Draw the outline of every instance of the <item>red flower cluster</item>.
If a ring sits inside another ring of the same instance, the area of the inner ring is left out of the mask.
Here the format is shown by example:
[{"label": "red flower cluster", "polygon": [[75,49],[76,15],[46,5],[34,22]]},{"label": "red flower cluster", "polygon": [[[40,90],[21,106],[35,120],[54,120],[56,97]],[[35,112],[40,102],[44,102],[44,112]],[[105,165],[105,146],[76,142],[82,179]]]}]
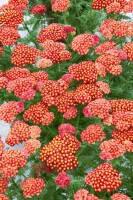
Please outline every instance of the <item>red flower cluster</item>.
[{"label": "red flower cluster", "polygon": [[106,119],[110,116],[109,112],[111,109],[111,105],[108,100],[104,99],[97,99],[95,100],[90,102],[87,107],[86,106],[83,110],[84,115],[87,117],[97,116],[102,119]]},{"label": "red flower cluster", "polygon": [[2,194],[0,194],[0,199],[3,200],[8,200],[8,197],[6,195]]},{"label": "red flower cluster", "polygon": [[37,102],[39,103],[32,105],[28,108],[29,109],[25,111],[23,116],[25,121],[33,120],[31,121],[34,121],[32,122],[36,124],[49,125],[54,119],[54,115],[53,113],[48,111],[48,108],[45,103],[41,102]]},{"label": "red flower cluster", "polygon": [[117,76],[118,75],[122,72],[122,66],[120,65],[121,61],[119,57],[114,55],[108,54],[104,54],[100,56],[95,60],[95,66],[99,75],[102,77],[103,77],[107,74],[105,73],[108,72],[112,74]]},{"label": "red flower cluster", "polygon": [[19,151],[20,150],[10,150],[8,149],[3,151],[0,163],[0,170],[3,176],[7,178],[13,177],[14,176],[18,173],[18,169],[24,167],[26,164],[26,160],[25,156],[22,155]]},{"label": "red flower cluster", "polygon": [[87,54],[89,52],[90,48],[98,44],[99,42],[99,37],[96,35],[92,35],[87,33],[85,34],[81,34],[75,37],[72,42],[71,45],[71,47],[73,50],[78,52],[78,54],[83,55]]},{"label": "red flower cluster", "polygon": [[102,151],[100,154],[100,158],[104,160],[112,160],[112,159],[122,156],[125,152],[126,154],[126,151],[125,146],[118,142],[117,140],[111,139],[112,140],[105,141],[100,144],[100,148]]},{"label": "red flower cluster", "polygon": [[4,74],[4,75],[9,81],[14,80],[20,78],[25,78],[29,76],[30,76],[30,71],[27,69],[26,68],[12,67],[11,69],[6,71]]},{"label": "red flower cluster", "polygon": [[8,83],[8,79],[5,77],[0,77],[0,90],[4,88],[6,88],[6,87]]},{"label": "red flower cluster", "polygon": [[23,112],[24,108],[24,104],[21,102],[10,101],[10,102],[2,104],[0,107],[0,120],[4,120],[5,122],[9,123],[13,122],[16,116],[17,115],[22,112]]},{"label": "red flower cluster", "polygon": [[17,10],[23,10],[21,11],[25,10],[28,5],[28,0],[9,0],[8,3],[9,8]]},{"label": "red flower cluster", "polygon": [[127,196],[121,193],[116,193],[111,196],[111,200],[130,200],[132,199]]},{"label": "red flower cluster", "polygon": [[46,165],[52,169],[57,169],[58,172],[62,172],[67,170],[71,170],[76,167],[77,167],[78,163],[77,158],[73,155],[76,153],[80,146],[80,142],[77,139],[77,138],[69,134],[60,134],[62,135],[58,135],[47,145],[46,145],[41,149],[40,154],[40,158],[44,163],[45,161]]},{"label": "red flower cluster", "polygon": [[77,103],[80,103],[85,104],[90,102],[91,100],[101,98],[103,97],[103,94],[100,89],[96,84],[80,84],[76,89],[74,92],[74,98]]},{"label": "red flower cluster", "polygon": [[127,55],[128,59],[132,62],[133,62],[133,42],[128,42],[130,43],[125,43],[123,46],[123,50]]},{"label": "red flower cluster", "polygon": [[96,84],[100,89],[103,93],[108,94],[110,93],[110,88],[108,84],[102,81],[98,81],[97,83],[96,81]]},{"label": "red flower cluster", "polygon": [[85,178],[85,183],[93,187],[96,192],[103,192],[101,191],[106,190],[107,192],[111,192],[112,190],[116,190],[118,189],[122,182],[121,181],[120,175],[118,173],[113,167],[110,163],[105,163],[98,166],[98,167],[91,172],[89,172]]},{"label": "red flower cluster", "polygon": [[22,12],[21,12],[18,10],[7,10],[2,14],[0,16],[0,25],[1,23],[3,27],[6,28],[17,28],[19,24],[21,24],[23,20],[23,17]]},{"label": "red flower cluster", "polygon": [[112,0],[103,0],[97,1],[99,0],[93,0],[93,1],[92,5],[93,9],[97,10],[101,10],[101,9],[105,8],[107,13],[109,13],[113,12],[117,14],[120,12],[124,11],[125,9],[128,13],[128,11],[131,12],[131,7],[129,10],[128,6],[130,5],[130,6],[133,4],[129,4],[129,2],[125,0],[116,0],[118,1]]},{"label": "red flower cluster", "polygon": [[86,130],[83,130],[80,136],[82,141],[93,144],[99,141],[103,141],[101,140],[106,139],[106,135],[102,130],[102,126],[99,124],[92,124],[94,125],[89,125]]},{"label": "red flower cluster", "polygon": [[37,49],[23,44],[20,44],[16,45],[11,57],[11,59],[12,63],[16,65],[16,66],[20,66],[24,67],[28,64],[34,64],[36,59],[40,54],[40,50]]},{"label": "red flower cluster", "polygon": [[45,5],[41,4],[38,4],[36,5],[30,9],[30,12],[35,15],[38,14],[42,14],[47,11],[47,7]]},{"label": "red flower cluster", "polygon": [[70,176],[68,175],[64,172],[60,172],[57,176],[55,180],[56,185],[62,187],[63,188],[67,188],[70,184]]},{"label": "red flower cluster", "polygon": [[0,177],[0,193],[4,193],[5,192],[9,182],[7,178],[3,177]]},{"label": "red flower cluster", "polygon": [[45,68],[49,67],[53,65],[52,61],[49,59],[43,58],[39,60],[36,62],[36,67],[39,68]]},{"label": "red flower cluster", "polygon": [[90,193],[85,189],[81,189],[77,191],[74,196],[74,200],[103,200],[101,199],[100,199],[92,194],[88,194]]},{"label": "red flower cluster", "polygon": [[10,45],[15,44],[17,40],[20,36],[17,30],[13,28],[1,28],[0,31],[0,42],[4,45]]},{"label": "red flower cluster", "polygon": [[78,81],[82,80],[84,84],[85,83],[92,83],[96,82],[97,78],[97,71],[94,65],[94,63],[88,60],[89,61],[84,61],[77,64],[72,64],[71,67],[70,65],[68,69],[69,73],[73,75],[73,79]]},{"label": "red flower cluster", "polygon": [[45,184],[44,180],[40,178],[35,178],[37,179],[33,178],[27,178],[29,179],[24,180],[21,184],[20,186],[23,191],[23,194],[24,198],[31,198],[36,195],[38,196],[42,191],[44,189],[45,185]]},{"label": "red flower cluster", "polygon": [[37,41],[40,43],[42,43],[46,41],[47,40],[51,40],[56,41],[64,39],[66,39],[67,35],[65,31],[64,30],[62,25],[55,23],[53,23],[51,24],[40,31]]},{"label": "red flower cluster", "polygon": [[116,43],[114,41],[110,40],[109,41],[100,43],[100,45],[98,45],[95,49],[95,53],[98,54],[103,54],[107,52],[107,51],[111,49],[115,49],[116,45]]},{"label": "red flower cluster", "polygon": [[133,143],[133,128],[130,129],[125,131],[121,131],[117,130],[118,129],[113,130],[111,135],[113,136],[111,137],[123,144],[124,141],[129,141]]},{"label": "red flower cluster", "polygon": [[63,123],[65,124],[61,124],[58,128],[58,131],[60,135],[65,134],[75,134],[76,132],[76,128],[70,124],[68,123]]},{"label": "red flower cluster", "polygon": [[70,6],[70,1],[68,0],[51,0],[52,7],[52,11],[57,12],[57,11],[61,12],[65,12]]},{"label": "red flower cluster", "polygon": [[18,120],[14,122],[10,131],[9,132],[9,133],[6,139],[6,143],[10,145],[10,146],[14,146],[14,145],[19,143],[23,141],[25,141],[31,138],[35,139],[35,138],[40,136],[41,130],[38,126],[30,126],[23,121],[22,120]]},{"label": "red flower cluster", "polygon": [[133,33],[132,34],[133,30],[133,23],[128,22],[124,21],[117,21],[112,18],[108,18],[110,19],[105,20],[101,25],[99,30],[105,38],[109,38],[110,39],[114,36],[121,37],[119,38],[126,36],[132,37]]},{"label": "red flower cluster", "polygon": [[24,149],[27,150],[27,154],[30,155],[34,153],[35,153],[36,150],[41,147],[41,144],[39,140],[33,139],[29,139],[31,140],[27,140],[24,144]]},{"label": "red flower cluster", "polygon": [[75,28],[70,25],[64,25],[63,28],[66,33],[69,34],[69,33],[74,34],[76,33],[76,28]]},{"label": "red flower cluster", "polygon": [[118,100],[109,100],[109,101],[111,105],[113,113],[114,112],[118,111],[122,111],[126,112],[129,111],[133,112],[133,101],[132,100],[120,99]]},{"label": "red flower cluster", "polygon": [[64,118],[68,120],[72,119],[76,117],[78,113],[78,111],[76,107],[73,106],[67,109],[67,110],[63,115]]},{"label": "red flower cluster", "polygon": [[45,47],[45,49],[41,54],[41,58],[44,58],[49,59],[54,63],[59,63],[63,61],[70,60],[72,57],[71,53],[69,51],[65,50],[65,46],[64,44],[59,42],[55,42],[52,40],[45,40],[47,41],[43,43],[43,47]]},{"label": "red flower cluster", "polygon": [[64,80],[60,79],[58,81],[48,80],[43,82],[43,88],[41,92],[41,94],[43,98],[43,100],[42,98],[43,102],[49,106],[54,105],[55,103],[56,97],[60,97],[59,96],[64,94],[66,90],[69,86],[69,84],[67,84]]}]

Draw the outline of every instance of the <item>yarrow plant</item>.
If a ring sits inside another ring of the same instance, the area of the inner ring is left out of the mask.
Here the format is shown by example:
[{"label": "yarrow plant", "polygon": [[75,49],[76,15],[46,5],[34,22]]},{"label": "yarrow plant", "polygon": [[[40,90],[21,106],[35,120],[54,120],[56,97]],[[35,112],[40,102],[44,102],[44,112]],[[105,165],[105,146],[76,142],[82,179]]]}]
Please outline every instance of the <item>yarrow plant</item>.
[{"label": "yarrow plant", "polygon": [[44,0],[8,0],[8,3],[0,7],[0,120],[10,124],[10,129],[4,140],[5,133],[0,131],[0,200],[17,200],[26,199],[41,200],[45,199],[50,200],[129,200],[133,199],[133,180],[132,167],[133,161],[132,157],[133,149],[133,97],[132,93],[133,89],[132,85],[133,41],[133,24],[132,20],[129,16],[133,11],[133,0],[90,0]]}]

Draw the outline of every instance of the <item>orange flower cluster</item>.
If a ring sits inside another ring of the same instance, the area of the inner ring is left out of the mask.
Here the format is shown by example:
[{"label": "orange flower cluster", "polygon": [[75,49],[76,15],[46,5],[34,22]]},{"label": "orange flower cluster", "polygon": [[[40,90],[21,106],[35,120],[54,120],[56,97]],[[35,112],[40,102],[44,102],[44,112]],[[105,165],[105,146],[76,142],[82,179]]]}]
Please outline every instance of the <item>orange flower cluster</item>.
[{"label": "orange flower cluster", "polygon": [[56,97],[55,102],[55,106],[57,106],[59,112],[63,112],[63,113],[67,112],[72,106],[72,112],[75,110],[73,107],[77,105],[76,104],[74,98],[74,92],[72,91],[67,91],[65,92],[61,95]]},{"label": "orange flower cluster", "polygon": [[64,118],[68,120],[75,118],[77,116],[78,112],[77,108],[73,106],[71,106],[71,107],[67,109],[67,110],[63,115]]},{"label": "orange flower cluster", "polygon": [[61,124],[58,128],[58,131],[60,135],[65,134],[75,134],[76,132],[76,128],[70,124],[68,123],[63,123],[65,124]]},{"label": "orange flower cluster", "polygon": [[20,36],[18,32],[18,31],[13,28],[1,28],[0,31],[0,42],[4,45],[11,45],[15,44],[17,40]]},{"label": "orange flower cluster", "polygon": [[23,116],[25,121],[30,121],[28,120],[34,121],[32,122],[36,124],[49,125],[54,119],[54,115],[53,113],[48,111],[48,108],[44,102],[39,102],[36,104],[32,105],[28,108],[29,109],[25,111]]},{"label": "orange flower cluster", "polygon": [[74,196],[74,200],[103,200],[101,199],[100,199],[92,194],[88,194],[90,193],[85,189],[81,189],[77,191]]},{"label": "orange flower cluster", "polygon": [[0,90],[4,88],[6,88],[6,87],[8,83],[8,79],[5,77],[0,77]]},{"label": "orange flower cluster", "polygon": [[35,139],[29,139],[31,140],[27,140],[24,144],[24,149],[27,150],[28,155],[30,155],[36,152],[37,149],[41,147],[41,144],[39,140]]},{"label": "orange flower cluster", "polygon": [[38,126],[30,126],[23,121],[22,120],[18,120],[14,122],[11,129],[8,134],[7,138],[6,139],[6,143],[11,146],[15,146],[14,145],[27,140],[31,138],[35,139],[35,138],[40,136],[41,130]]},{"label": "orange flower cluster", "polygon": [[92,124],[94,125],[90,125],[86,128],[87,129],[82,131],[80,136],[82,141],[93,144],[99,141],[103,141],[101,140],[106,139],[106,135],[102,130],[102,126],[99,124]]},{"label": "orange flower cluster", "polygon": [[37,179],[33,178],[27,178],[29,179],[24,180],[21,184],[20,186],[23,191],[23,194],[24,198],[31,198],[36,195],[38,196],[42,191],[44,189],[45,185],[45,184],[44,180],[40,178],[35,178]]},{"label": "orange flower cluster", "polygon": [[109,41],[100,43],[100,45],[98,45],[95,49],[95,53],[98,54],[103,54],[107,52],[107,51],[111,49],[115,49],[116,45],[116,43],[114,41],[110,40]]},{"label": "orange flower cluster", "polygon": [[71,5],[69,0],[51,0],[52,7],[52,11],[57,12],[57,11],[61,12],[65,12],[70,6]]},{"label": "orange flower cluster", "polygon": [[22,12],[21,12],[18,10],[7,10],[2,14],[0,16],[0,25],[1,23],[3,27],[6,28],[17,28],[19,24],[21,24],[23,20],[23,16]]},{"label": "orange flower cluster", "polygon": [[116,193],[111,196],[111,200],[130,200],[132,199],[127,196],[121,193]]},{"label": "orange flower cluster", "polygon": [[12,53],[11,58],[11,62],[15,65],[19,67],[21,66],[24,67],[28,64],[34,64],[36,59],[40,54],[40,50],[37,49],[23,44],[18,44],[17,46],[16,44],[14,51]]},{"label": "orange flower cluster", "polygon": [[51,24],[40,31],[37,41],[40,43],[42,43],[46,41],[47,40],[51,40],[56,41],[64,39],[66,39],[67,35],[64,30],[62,25],[55,23],[53,23]]},{"label": "orange flower cluster", "polygon": [[99,43],[99,37],[96,35],[92,35],[87,33],[85,34],[81,34],[75,37],[72,42],[71,45],[71,47],[73,50],[78,52],[78,54],[83,55],[87,54],[89,52],[90,48],[91,48]]},{"label": "orange flower cluster", "polygon": [[118,189],[122,182],[121,181],[120,175],[118,173],[113,167],[110,163],[105,163],[98,166],[98,167],[91,172],[88,173],[85,178],[85,183],[93,187],[96,192],[103,192],[101,191],[106,190],[108,192],[112,192],[110,191],[116,190]]},{"label": "orange flower cluster", "polygon": [[9,8],[17,10],[15,9],[19,10],[23,10],[22,11],[26,9],[28,5],[28,0],[9,0],[8,3]]},{"label": "orange flower cluster", "polygon": [[74,98],[77,103],[80,103],[85,104],[90,102],[91,100],[101,98],[103,97],[103,94],[100,89],[96,84],[80,84],[76,89],[74,92]]},{"label": "orange flower cluster", "polygon": [[95,60],[95,66],[99,75],[102,77],[105,77],[106,73],[107,72],[108,72],[112,74],[117,76],[118,75],[122,72],[122,66],[120,65],[121,61],[119,57],[114,55],[106,54],[104,54],[100,56]]},{"label": "orange flower cluster", "polygon": [[125,36],[132,37],[133,35],[133,23],[128,22],[124,21],[117,21],[112,18],[108,18],[110,19],[105,20],[101,25],[99,30],[105,38],[109,38],[110,39],[114,36],[116,36],[120,38]]},{"label": "orange flower cluster", "polygon": [[112,138],[113,138],[123,144],[124,141],[129,141],[133,143],[133,128],[130,129],[125,131],[120,131],[116,129],[112,131],[112,135],[111,133]]},{"label": "orange flower cluster", "polygon": [[57,169],[58,172],[62,172],[67,170],[71,170],[76,167],[77,167],[78,163],[77,158],[73,155],[76,153],[80,146],[80,142],[77,139],[77,138],[69,134],[60,134],[62,135],[58,135],[47,145],[46,145],[41,149],[40,154],[40,158],[44,163],[45,161],[46,165],[52,169]]},{"label": "orange flower cluster", "polygon": [[83,109],[83,112],[86,118],[87,117],[97,116],[102,119],[106,119],[110,116],[109,112],[111,109],[111,105],[108,100],[104,99],[97,99],[93,101],[91,101],[88,105],[88,106]]},{"label": "orange flower cluster", "polygon": [[106,9],[106,12],[109,13],[113,12],[117,14],[120,12],[129,13],[127,12],[132,12],[133,8],[132,0],[131,1],[129,0],[130,1],[122,0],[116,0],[118,1],[112,0],[103,0],[97,1],[99,0],[93,0],[93,1],[92,5],[93,9],[97,10]]},{"label": "orange flower cluster", "polygon": [[44,58],[49,59],[54,63],[59,63],[63,61],[70,60],[72,57],[71,53],[64,48],[66,48],[64,44],[65,43],[55,42],[52,40],[47,40],[43,43],[43,47],[46,49],[41,53],[41,58]]},{"label": "orange flower cluster", "polygon": [[11,150],[7,149],[9,150],[4,150],[2,154],[2,157],[0,163],[0,170],[2,174],[5,178],[9,178],[14,176],[18,173],[18,169],[24,167],[26,164],[26,160],[25,156],[22,155],[19,151],[20,150]]},{"label": "orange flower cluster", "polygon": [[0,107],[0,120],[4,120],[5,122],[10,123],[14,121],[16,116],[17,115],[22,112],[23,112],[24,108],[24,104],[21,102],[10,101],[10,102],[2,104]]},{"label": "orange flower cluster", "polygon": [[64,172],[60,172],[60,174],[59,172],[55,180],[56,185],[62,187],[63,188],[67,188],[70,184],[70,176],[68,175]]},{"label": "orange flower cluster", "polygon": [[69,84],[67,84],[64,80],[60,79],[58,81],[48,80],[43,82],[43,88],[41,92],[43,102],[49,106],[54,105],[55,103],[56,97],[58,98],[59,96],[64,94],[66,90],[69,86]]},{"label": "orange flower cluster", "polygon": [[125,43],[123,46],[123,50],[127,55],[128,59],[132,62],[133,62],[133,42],[128,42],[130,43]]},{"label": "orange flower cluster", "polygon": [[43,58],[39,60],[36,62],[36,67],[39,68],[44,68],[51,67],[53,64],[51,60],[49,59]]},{"label": "orange flower cluster", "polygon": [[8,197],[4,194],[0,194],[0,199],[3,200],[8,200]]},{"label": "orange flower cluster", "polygon": [[97,83],[96,81],[96,84],[100,89],[103,93],[108,94],[110,93],[110,88],[108,84],[102,81],[98,81]]},{"label": "orange flower cluster", "polygon": [[88,60],[89,61],[84,61],[77,64],[72,64],[70,67],[69,65],[68,72],[73,75],[73,79],[78,81],[82,80],[84,84],[85,83],[93,83],[97,81],[97,75],[98,77],[97,71],[94,65],[94,63]]},{"label": "orange flower cluster", "polygon": [[5,192],[9,182],[7,178],[3,177],[0,177],[0,193],[4,193]]},{"label": "orange flower cluster", "polygon": [[125,146],[118,142],[117,140],[111,139],[112,140],[105,141],[100,144],[100,148],[102,151],[100,154],[100,158],[104,160],[112,160],[112,159],[122,156],[125,152],[126,154],[126,150]]},{"label": "orange flower cluster", "polygon": [[42,14],[47,11],[47,7],[45,5],[41,4],[38,4],[36,5],[30,9],[30,12],[35,15],[38,14]]},{"label": "orange flower cluster", "polygon": [[30,76],[30,71],[27,69],[26,68],[12,67],[11,69],[6,71],[4,74],[4,75],[9,81],[14,80],[18,78],[25,78],[29,76]]},{"label": "orange flower cluster", "polygon": [[118,112],[113,112],[112,115],[112,125],[116,126],[116,130],[117,129],[121,131],[124,131],[130,129],[128,128],[133,127],[133,112],[127,111],[129,112],[116,111]]},{"label": "orange flower cluster", "polygon": [[118,111],[122,111],[126,112],[129,111],[133,112],[133,101],[124,99],[120,99],[118,100],[109,100],[109,101],[111,105],[113,113],[114,112]]}]

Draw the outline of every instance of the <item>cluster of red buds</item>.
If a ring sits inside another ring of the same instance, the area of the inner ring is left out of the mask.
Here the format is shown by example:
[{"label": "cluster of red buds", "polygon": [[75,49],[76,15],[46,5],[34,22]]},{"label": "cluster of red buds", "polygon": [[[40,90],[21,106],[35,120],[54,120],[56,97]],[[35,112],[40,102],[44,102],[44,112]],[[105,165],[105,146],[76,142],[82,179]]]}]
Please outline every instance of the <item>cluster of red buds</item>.
[{"label": "cluster of red buds", "polygon": [[0,194],[0,199],[3,200],[8,200],[8,197],[4,194]]},{"label": "cluster of red buds", "polygon": [[131,198],[121,193],[116,193],[111,196],[111,200],[131,200]]},{"label": "cluster of red buds", "polygon": [[0,193],[4,193],[5,192],[8,185],[9,181],[8,179],[4,177],[0,177]]},{"label": "cluster of red buds", "polygon": [[125,43],[123,46],[123,50],[127,55],[128,61],[129,59],[132,63],[133,61],[133,42],[128,42],[130,43]]},{"label": "cluster of red buds", "polygon": [[60,174],[59,172],[55,180],[56,185],[62,187],[63,188],[67,188],[70,184],[70,176],[68,175],[64,172],[60,172]]},{"label": "cluster of red buds", "polygon": [[36,5],[30,9],[30,12],[35,15],[42,14],[46,12],[47,11],[47,7],[45,5],[41,4],[38,4]]},{"label": "cluster of red buds", "polygon": [[1,28],[0,31],[0,41],[2,44],[7,46],[8,45],[12,45],[16,43],[18,38],[20,37],[20,36],[17,30],[13,28]]}]

